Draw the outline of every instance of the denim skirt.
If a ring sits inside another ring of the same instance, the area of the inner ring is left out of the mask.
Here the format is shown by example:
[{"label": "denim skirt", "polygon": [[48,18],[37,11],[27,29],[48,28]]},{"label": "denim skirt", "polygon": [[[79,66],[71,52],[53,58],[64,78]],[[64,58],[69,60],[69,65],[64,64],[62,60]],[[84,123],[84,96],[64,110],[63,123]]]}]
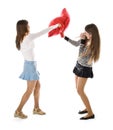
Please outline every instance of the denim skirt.
[{"label": "denim skirt", "polygon": [[77,61],[76,65],[73,70],[73,73],[79,77],[88,78],[93,78],[93,74],[92,67],[87,67],[80,65]]},{"label": "denim skirt", "polygon": [[37,70],[37,62],[35,61],[26,61],[25,59],[24,64],[23,71],[19,77],[20,78],[24,80],[39,80],[39,75],[40,75],[38,71]]}]

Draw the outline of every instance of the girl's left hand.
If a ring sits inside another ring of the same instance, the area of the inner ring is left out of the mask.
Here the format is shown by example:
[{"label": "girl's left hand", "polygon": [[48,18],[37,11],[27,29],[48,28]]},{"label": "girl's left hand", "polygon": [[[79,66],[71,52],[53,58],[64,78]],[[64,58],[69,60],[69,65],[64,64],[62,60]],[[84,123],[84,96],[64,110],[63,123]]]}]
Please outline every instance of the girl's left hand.
[{"label": "girl's left hand", "polygon": [[58,26],[59,27],[63,26],[59,23]]}]

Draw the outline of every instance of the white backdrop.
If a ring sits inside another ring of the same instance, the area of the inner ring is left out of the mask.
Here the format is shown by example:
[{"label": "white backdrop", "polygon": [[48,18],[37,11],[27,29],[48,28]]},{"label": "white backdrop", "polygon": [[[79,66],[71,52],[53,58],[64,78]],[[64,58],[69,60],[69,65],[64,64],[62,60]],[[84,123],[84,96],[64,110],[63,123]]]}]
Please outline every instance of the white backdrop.
[{"label": "white backdrop", "polygon": [[[9,0],[1,0],[0,3],[0,57],[1,61],[0,74],[1,83],[0,88],[0,129],[23,130],[27,129],[40,130],[60,130],[58,129],[75,130],[77,127],[79,130],[88,129],[86,130],[107,129],[113,129],[112,120],[113,114],[112,112],[113,108],[112,101],[113,95],[112,82],[113,62],[112,57],[113,53],[112,44],[112,22],[113,24],[112,15],[112,7],[111,0],[106,0],[102,1],[96,0],[55,0]],[[44,116],[36,116],[32,114],[33,104],[33,95],[31,95],[30,99],[25,106],[23,111],[28,115],[28,119],[24,120],[16,119],[13,116],[15,110],[20,101],[22,95],[26,88],[26,82],[19,79],[18,77],[22,71],[23,65],[23,58],[20,52],[16,50],[15,44],[16,28],[16,22],[21,19],[27,19],[29,22],[31,28],[31,32],[36,32],[48,27],[49,22],[54,18],[60,15],[61,11],[65,6],[70,15],[71,20],[69,25],[64,34],[73,39],[77,36],[83,31],[85,25],[91,23],[95,23],[98,27],[100,32],[101,40],[101,56],[99,62],[93,65],[94,74],[94,78],[88,80],[86,87],[86,92],[88,96],[92,106],[94,112],[96,117],[94,120],[84,121],[79,120],[80,116],[77,112],[84,107],[79,97],[76,92],[75,86],[74,75],[72,72],[74,65],[75,65],[78,53],[78,49],[68,43],[58,35],[48,38],[47,34],[39,38],[35,42],[36,49],[35,47],[38,66],[38,69],[40,73],[41,90],[40,105],[43,110],[48,114]]]}]

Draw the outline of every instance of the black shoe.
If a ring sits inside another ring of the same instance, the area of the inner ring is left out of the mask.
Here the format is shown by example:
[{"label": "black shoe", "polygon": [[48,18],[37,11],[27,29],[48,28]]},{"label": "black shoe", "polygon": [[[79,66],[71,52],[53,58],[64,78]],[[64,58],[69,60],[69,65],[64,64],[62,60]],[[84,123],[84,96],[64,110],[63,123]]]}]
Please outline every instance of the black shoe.
[{"label": "black shoe", "polygon": [[78,114],[84,114],[89,112],[86,110],[82,110],[84,111],[79,111]]},{"label": "black shoe", "polygon": [[94,113],[92,116],[86,117],[81,117],[80,120],[83,120],[94,119],[95,117]]}]

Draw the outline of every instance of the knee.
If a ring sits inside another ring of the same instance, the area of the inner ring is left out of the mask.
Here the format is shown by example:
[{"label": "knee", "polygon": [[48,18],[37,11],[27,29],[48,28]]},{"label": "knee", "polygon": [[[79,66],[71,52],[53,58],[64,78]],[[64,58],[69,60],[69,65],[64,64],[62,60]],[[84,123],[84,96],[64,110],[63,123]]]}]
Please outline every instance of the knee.
[{"label": "knee", "polygon": [[77,89],[77,92],[80,96],[80,91],[81,90]]},{"label": "knee", "polygon": [[38,94],[40,90],[40,83],[38,82],[35,87],[34,90],[34,95]]},{"label": "knee", "polygon": [[81,96],[84,92],[82,89],[77,89],[77,93]]},{"label": "knee", "polygon": [[30,94],[34,91],[31,89],[29,89],[25,92],[29,95],[32,95]]}]

